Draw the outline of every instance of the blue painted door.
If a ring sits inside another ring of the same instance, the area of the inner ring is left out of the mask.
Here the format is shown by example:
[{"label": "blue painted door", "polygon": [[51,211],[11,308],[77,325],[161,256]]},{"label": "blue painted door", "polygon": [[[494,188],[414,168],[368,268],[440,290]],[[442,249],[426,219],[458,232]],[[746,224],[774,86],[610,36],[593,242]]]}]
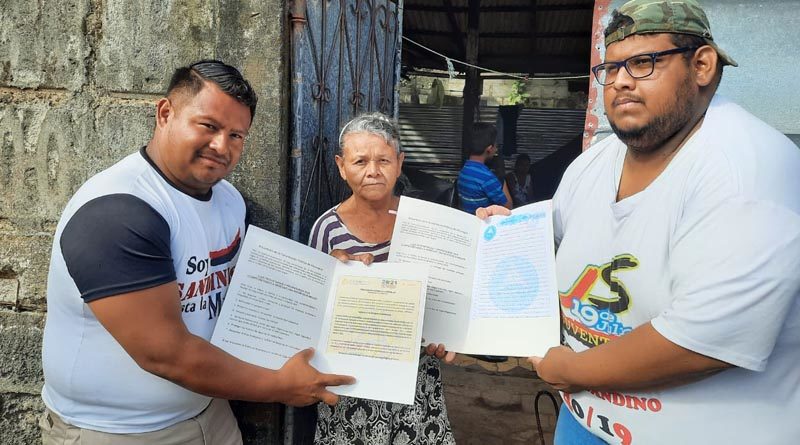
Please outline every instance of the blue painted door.
[{"label": "blue painted door", "polygon": [[400,55],[400,41],[402,30],[402,0],[294,0],[292,7],[292,52],[291,79],[292,91],[289,224],[291,238],[305,243],[312,225],[318,216],[349,195],[349,189],[340,177],[334,160],[340,127],[354,116],[365,111],[379,111],[397,118],[396,86],[399,79]]}]

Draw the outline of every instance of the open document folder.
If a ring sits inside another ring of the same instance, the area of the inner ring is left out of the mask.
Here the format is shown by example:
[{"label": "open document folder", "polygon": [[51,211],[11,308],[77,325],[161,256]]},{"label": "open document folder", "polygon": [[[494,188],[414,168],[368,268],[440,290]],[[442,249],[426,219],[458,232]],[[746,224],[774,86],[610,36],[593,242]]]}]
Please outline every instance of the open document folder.
[{"label": "open document folder", "polygon": [[249,226],[221,313],[211,340],[214,345],[247,362],[267,368],[278,369],[294,354],[305,348],[314,347],[316,352],[310,364],[322,372],[355,376],[356,384],[328,388],[337,394],[413,405],[417,375],[428,272],[428,265],[379,263],[366,266],[359,262],[343,263],[329,255],[304,245],[256,227]]},{"label": "open document folder", "polygon": [[426,343],[443,343],[451,351],[470,354],[519,356],[543,356],[548,349],[559,344],[560,326],[557,292],[551,201],[545,201],[531,204],[515,209],[510,216],[493,216],[485,221],[456,209],[403,196],[399,204],[389,257],[390,262],[424,263],[431,266],[429,277],[423,335]]}]

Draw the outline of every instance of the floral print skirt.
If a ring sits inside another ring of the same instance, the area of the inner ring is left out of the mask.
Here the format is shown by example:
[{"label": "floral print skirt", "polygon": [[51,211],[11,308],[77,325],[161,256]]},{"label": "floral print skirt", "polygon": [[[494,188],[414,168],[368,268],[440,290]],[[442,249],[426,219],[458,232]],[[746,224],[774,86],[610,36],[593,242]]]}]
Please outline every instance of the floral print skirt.
[{"label": "floral print skirt", "polygon": [[454,438],[447,414],[438,359],[423,354],[420,360],[414,405],[408,405],[341,396],[339,403],[332,407],[322,403],[318,404],[318,413],[315,437],[315,444],[322,445],[441,445],[455,444]]}]

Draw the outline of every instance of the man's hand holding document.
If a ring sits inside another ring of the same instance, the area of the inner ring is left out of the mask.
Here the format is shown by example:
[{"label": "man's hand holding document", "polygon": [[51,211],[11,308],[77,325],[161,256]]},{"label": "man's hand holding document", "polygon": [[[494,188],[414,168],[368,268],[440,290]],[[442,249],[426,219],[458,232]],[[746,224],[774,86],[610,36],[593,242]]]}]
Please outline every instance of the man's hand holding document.
[{"label": "man's hand holding document", "polygon": [[559,344],[560,337],[551,204],[548,200],[514,209],[509,216],[492,216],[484,220],[455,209],[403,196],[399,205],[389,258],[390,262],[430,264],[430,270],[423,336],[429,342],[446,344],[449,350],[461,353],[518,356],[543,356],[548,349]]},{"label": "man's hand holding document", "polygon": [[299,351],[311,347],[316,348],[311,364],[321,372],[351,375],[358,380],[353,385],[328,388],[336,394],[409,404],[413,403],[418,367],[427,282],[428,266],[423,264],[373,264],[369,266],[353,261],[345,263],[331,256],[276,234],[250,226],[211,342],[236,357],[259,366],[278,369]]},{"label": "man's hand holding document", "polygon": [[[409,404],[413,404],[421,342],[447,345],[448,350],[462,353],[519,356],[543,356],[548,349],[559,344],[559,322],[551,206],[549,201],[526,205],[506,215],[496,215],[483,219],[451,208],[403,196],[398,209],[388,263],[364,264],[360,261],[345,261],[256,227],[250,226],[211,342],[240,359],[264,367],[278,369],[299,352],[309,347],[316,349],[310,363],[321,372],[352,375],[358,380],[353,385],[328,388],[336,394]],[[442,346],[436,355],[445,356]]]}]

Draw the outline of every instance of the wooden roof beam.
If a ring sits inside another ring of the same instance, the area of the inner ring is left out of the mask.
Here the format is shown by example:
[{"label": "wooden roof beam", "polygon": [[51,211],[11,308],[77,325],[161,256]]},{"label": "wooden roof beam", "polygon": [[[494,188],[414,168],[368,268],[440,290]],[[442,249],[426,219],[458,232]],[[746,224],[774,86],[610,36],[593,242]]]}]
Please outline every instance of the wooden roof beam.
[{"label": "wooden roof beam", "polygon": [[466,58],[466,48],[464,40],[464,34],[455,16],[454,8],[451,0],[443,0],[447,14],[449,23],[451,30],[451,37],[459,52],[459,58]]},{"label": "wooden roof beam", "polygon": [[[559,11],[589,11],[593,10],[594,6],[593,2],[577,5],[540,5],[536,7],[536,12]],[[480,8],[480,13],[524,12],[531,12],[531,7],[524,5],[520,5],[516,6],[510,5],[486,6]],[[403,7],[404,11],[435,12],[446,12],[450,9],[445,6],[427,5],[418,5],[405,3]],[[469,7],[458,7],[452,6],[453,13],[468,13]]]},{"label": "wooden roof beam", "polygon": [[[481,39],[486,38],[518,38],[522,39],[535,38],[572,38],[591,39],[591,31],[565,32],[535,32],[482,32],[478,35]],[[450,31],[440,31],[420,29],[406,28],[403,33],[407,35],[432,36],[449,36],[453,33]],[[466,33],[462,33],[464,36]]]}]

